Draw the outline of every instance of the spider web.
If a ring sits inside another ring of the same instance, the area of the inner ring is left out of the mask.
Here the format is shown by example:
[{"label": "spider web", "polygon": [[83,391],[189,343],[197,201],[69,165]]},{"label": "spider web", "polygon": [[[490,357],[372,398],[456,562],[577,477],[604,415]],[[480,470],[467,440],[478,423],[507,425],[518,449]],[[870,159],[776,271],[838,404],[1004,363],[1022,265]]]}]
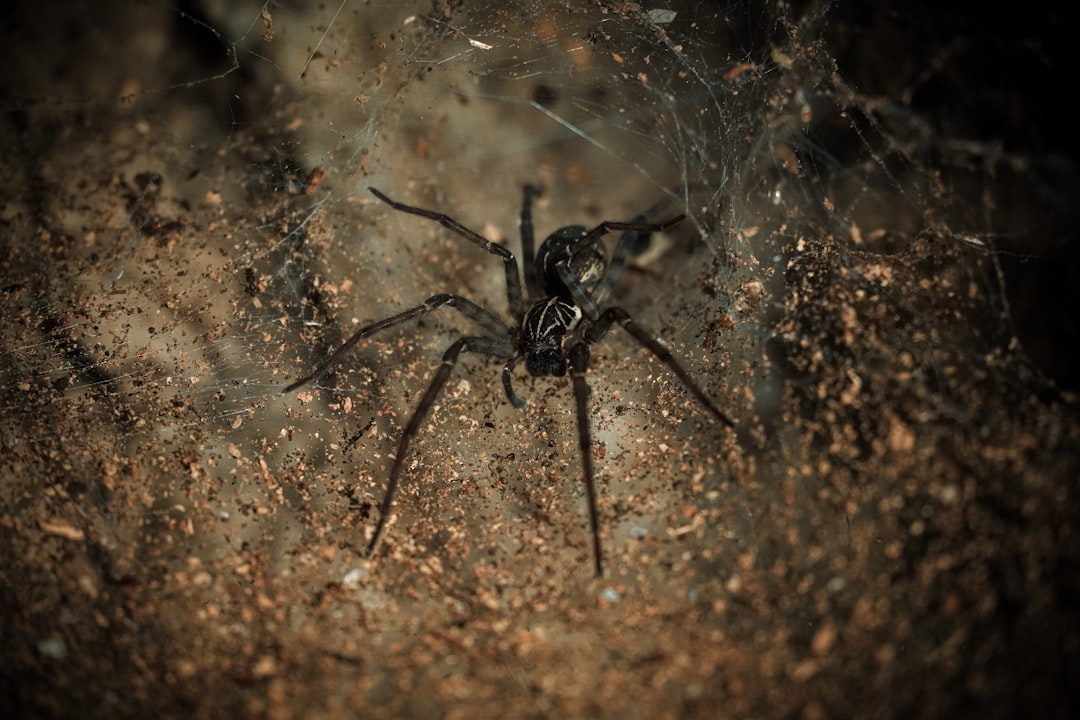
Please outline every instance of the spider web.
[{"label": "spider web", "polygon": [[[1062,59],[1064,16],[971,17],[936,6],[897,14],[811,2],[523,2],[71,4],[51,11],[16,3],[1,17],[11,50],[0,89],[4,104],[2,358],[4,597],[5,674],[19,679],[2,701],[44,716],[77,704],[101,715],[199,707],[209,714],[370,707],[391,716],[481,709],[563,715],[682,709],[682,714],[855,715],[886,700],[892,716],[954,714],[958,708],[1062,712],[1079,640],[1067,603],[1075,595],[1076,347],[1075,148],[1054,100],[1015,78],[1046,77]],[[390,210],[366,189],[451,216],[517,252],[522,185],[544,188],[533,214],[539,239],[563,225],[689,216],[632,262],[616,301],[668,346],[738,426],[732,433],[713,422],[663,366],[617,329],[592,352],[590,414],[610,576],[593,584],[572,394],[566,381],[515,379],[530,406],[517,412],[503,399],[496,362],[463,359],[413,445],[380,558],[361,558],[401,433],[446,345],[473,327],[450,309],[364,342],[325,378],[289,397],[280,393],[358,328],[444,292],[460,293],[507,317],[500,262],[431,222]],[[472,679],[451,693],[444,678]]]}]

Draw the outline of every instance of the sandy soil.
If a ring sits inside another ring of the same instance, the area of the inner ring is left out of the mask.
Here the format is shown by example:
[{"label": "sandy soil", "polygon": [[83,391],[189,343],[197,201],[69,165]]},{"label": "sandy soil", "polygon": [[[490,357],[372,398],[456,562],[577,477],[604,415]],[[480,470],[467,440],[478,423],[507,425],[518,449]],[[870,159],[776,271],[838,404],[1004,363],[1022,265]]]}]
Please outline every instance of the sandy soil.
[{"label": "sandy soil", "polygon": [[[501,269],[431,223],[394,213],[363,190],[377,176],[410,203],[443,208],[484,233],[515,238],[521,167],[497,178],[482,164],[468,181],[437,169],[458,128],[451,117],[426,134],[380,125],[410,148],[396,177],[360,165],[324,176],[297,148],[317,116],[310,104],[275,99],[262,69],[148,95],[138,66],[111,67],[103,31],[146,45],[152,78],[195,67],[197,77],[215,77],[163,10],[159,26],[130,27],[125,7],[45,19],[27,4],[7,12],[5,31],[20,60],[5,70],[0,278],[3,455],[0,459],[0,709],[5,717],[799,717],[1075,717],[1080,673],[1077,407],[1075,202],[1075,133],[1058,133],[1041,90],[1024,81],[1036,56],[1052,78],[1062,46],[1040,18],[1009,21],[938,12],[935,23],[898,23],[869,12],[836,16],[822,39],[857,102],[900,97],[919,67],[939,61],[953,69],[900,104],[925,119],[928,136],[890,135],[933,151],[891,170],[894,195],[882,200],[854,175],[826,182],[833,202],[865,197],[860,228],[781,216],[717,233],[741,240],[694,243],[692,223],[671,233],[669,252],[629,272],[621,302],[674,350],[738,427],[719,426],[660,365],[623,335],[596,346],[590,399],[607,575],[594,579],[570,387],[559,380],[517,381],[530,406],[517,412],[502,399],[497,363],[467,359],[417,437],[385,540],[374,559],[363,558],[400,432],[447,343],[468,324],[450,312],[363,346],[325,382],[286,397],[279,392],[364,321],[388,315],[445,288],[498,302]],[[553,154],[536,167],[557,185],[537,207],[537,225],[550,232],[568,206],[590,223],[650,206],[631,190],[605,195],[579,179],[583,163]],[[221,83],[233,83],[254,123],[225,120],[226,134],[197,139],[225,110],[199,98],[222,96]],[[995,157],[925,140],[938,134],[1000,149]],[[338,195],[332,211],[312,204],[321,189]],[[998,48],[975,64],[958,47]],[[989,237],[1011,242],[1009,253],[989,252]],[[967,87],[973,95],[952,103],[948,87]],[[127,78],[137,99],[115,103]],[[965,234],[964,218],[980,220],[978,238]],[[767,212],[746,190],[744,211]]]}]

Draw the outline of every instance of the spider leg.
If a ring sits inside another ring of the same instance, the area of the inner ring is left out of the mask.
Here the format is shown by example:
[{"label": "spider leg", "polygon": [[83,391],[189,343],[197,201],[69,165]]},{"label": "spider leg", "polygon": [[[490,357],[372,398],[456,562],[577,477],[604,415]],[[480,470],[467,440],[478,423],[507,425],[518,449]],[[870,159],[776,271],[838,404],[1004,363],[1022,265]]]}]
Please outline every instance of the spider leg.
[{"label": "spider leg", "polygon": [[531,185],[525,185],[523,191],[523,199],[520,217],[520,232],[523,260],[523,265],[526,287],[533,297],[542,297],[544,294],[541,289],[537,275],[535,256],[535,238],[532,217],[532,202],[535,197],[539,197],[542,193],[541,189]]},{"label": "spider leg", "polygon": [[467,299],[450,293],[441,293],[430,297],[423,303],[391,317],[365,326],[352,335],[344,344],[320,362],[311,373],[287,386],[282,392],[288,393],[321,377],[346,353],[361,340],[381,331],[411,320],[417,319],[444,305],[452,306],[494,336],[509,335],[510,331],[500,319],[491,312]]},{"label": "spider leg", "polygon": [[631,222],[623,222],[603,221],[595,227],[587,232],[574,242],[573,249],[593,243],[610,231],[635,231],[641,233],[649,233],[663,231],[668,229],[679,223],[686,218],[686,214],[680,214],[659,223],[648,223],[636,222],[640,217]]},{"label": "spider leg", "polygon": [[524,314],[524,304],[520,272],[516,259],[512,252],[506,248],[490,241],[466,227],[451,217],[445,214],[409,205],[393,200],[374,187],[367,188],[379,199],[399,211],[433,220],[490,253],[500,257],[504,261],[506,277],[506,288],[510,313],[519,326]]},{"label": "spider leg", "polygon": [[602,312],[585,334],[585,341],[592,344],[603,338],[613,324],[618,324],[654,355],[671,369],[684,385],[715,418],[730,427],[734,427],[734,422],[718,408],[714,402],[690,376],[667,349],[632,320],[626,311],[619,307],[611,307]]},{"label": "spider leg", "polygon": [[406,425],[400,438],[383,501],[380,506],[380,515],[366,550],[368,556],[372,555],[377,546],[388,519],[400,476],[409,446],[448,379],[462,352],[477,352],[498,357],[511,357],[514,353],[513,345],[507,340],[494,337],[463,337],[454,342],[445,352],[440,366],[431,380],[427,389]]},{"label": "spider leg", "polygon": [[[605,299],[611,296],[618,286],[627,260],[642,253],[648,246],[652,231],[630,230],[624,230],[621,234],[616,245],[603,280],[594,293],[594,299],[596,303],[603,303]],[[644,223],[647,216],[643,214],[632,219],[631,224]]]},{"label": "spider leg", "polygon": [[[601,284],[593,294],[596,302],[601,304],[616,291],[627,260],[644,252],[648,247],[653,230],[623,230],[616,245],[606,274]],[[649,218],[656,217],[660,211],[671,203],[672,197],[665,197],[630,221],[631,225],[646,225]]]},{"label": "spider leg", "polygon": [[582,461],[592,535],[595,573],[597,577],[603,577],[603,566],[591,441],[591,434],[587,410],[587,400],[589,393],[589,388],[585,377],[590,355],[589,347],[585,341],[578,341],[569,349],[568,356],[571,367],[571,375],[575,397],[579,444]]},{"label": "spider leg", "polygon": [[[668,229],[687,217],[681,214],[660,223],[653,224],[640,222],[645,216],[639,216],[629,223],[605,221],[588,231],[566,248],[564,257],[555,264],[555,269],[562,283],[570,293],[572,298],[589,320],[596,320],[599,313],[598,306],[615,288],[620,278],[627,256],[639,251],[650,233]],[[599,287],[591,294],[587,291],[569,264],[575,252],[596,242],[605,234],[612,230],[620,230],[624,231],[616,247],[615,254]]]}]

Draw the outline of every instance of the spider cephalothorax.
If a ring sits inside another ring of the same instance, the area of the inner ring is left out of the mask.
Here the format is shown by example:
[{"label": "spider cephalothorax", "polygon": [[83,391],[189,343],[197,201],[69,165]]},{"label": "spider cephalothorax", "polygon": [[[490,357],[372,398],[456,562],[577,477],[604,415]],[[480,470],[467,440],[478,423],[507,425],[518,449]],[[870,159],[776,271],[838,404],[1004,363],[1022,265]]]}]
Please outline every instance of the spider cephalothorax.
[{"label": "spider cephalothorax", "polygon": [[579,307],[556,296],[552,296],[535,303],[526,314],[522,323],[520,340],[526,369],[534,378],[548,375],[561,376],[566,375],[567,365],[564,347],[565,337],[577,328],[582,318],[582,312]]},{"label": "spider cephalothorax", "polygon": [[[683,384],[715,418],[728,426],[734,425],[659,341],[639,327],[620,306],[601,307],[616,287],[627,257],[642,250],[650,233],[668,229],[685,219],[683,214],[657,224],[645,223],[642,216],[631,222],[603,222],[590,230],[582,226],[566,226],[549,235],[535,252],[531,207],[540,190],[526,185],[521,212],[521,236],[525,286],[534,300],[526,310],[520,267],[512,252],[460,224],[448,215],[396,202],[375,188],[368,188],[377,198],[399,211],[433,220],[504,261],[509,312],[515,323],[511,326],[490,311],[465,298],[451,293],[440,293],[403,312],[360,329],[309,374],[285,388],[286,393],[320,377],[359,341],[385,329],[419,318],[444,304],[455,308],[485,331],[484,335],[460,337],[444,352],[443,361],[402,432],[378,519],[366,550],[369,555],[376,550],[389,515],[409,445],[448,379],[462,352],[482,353],[507,360],[501,375],[506,396],[516,408],[527,404],[513,389],[513,370],[522,360],[528,373],[534,377],[572,375],[579,440],[592,534],[595,573],[602,577],[603,567],[587,407],[588,387],[585,376],[589,360],[589,345],[601,340],[616,323],[672,370]],[[599,239],[612,230],[623,231],[609,265]]]}]

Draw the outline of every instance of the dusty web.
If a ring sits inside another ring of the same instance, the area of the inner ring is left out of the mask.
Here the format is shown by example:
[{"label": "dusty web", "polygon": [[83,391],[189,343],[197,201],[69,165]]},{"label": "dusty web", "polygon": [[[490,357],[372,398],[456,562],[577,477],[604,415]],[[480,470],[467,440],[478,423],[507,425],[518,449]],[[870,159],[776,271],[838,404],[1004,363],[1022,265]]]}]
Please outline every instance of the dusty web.
[{"label": "dusty web", "polygon": [[[3,165],[0,412],[4,444],[0,524],[9,553],[2,566],[7,704],[58,717],[76,702],[96,715],[354,712],[446,716],[464,708],[514,715],[642,714],[800,716],[874,716],[949,715],[964,707],[1058,711],[1079,641],[1066,606],[1076,591],[1076,476],[1075,335],[1075,167],[1064,134],[1038,124],[1051,102],[1006,79],[1049,71],[1058,59],[1051,16],[1011,29],[1026,42],[1005,43],[993,16],[978,23],[942,8],[914,8],[907,17],[821,3],[539,2],[97,3],[46,13],[19,3],[2,16],[11,57],[2,74]],[[608,576],[594,582],[571,390],[564,380],[515,378],[528,407],[514,410],[503,397],[497,361],[463,359],[413,444],[381,555],[363,558],[400,434],[449,343],[476,328],[449,308],[363,342],[330,373],[294,394],[280,392],[359,328],[444,292],[457,292],[509,318],[500,262],[432,222],[392,211],[367,190],[445,213],[517,253],[522,186],[543,187],[534,215],[540,238],[563,225],[689,216],[632,261],[616,301],[666,344],[737,425],[733,432],[712,421],[664,366],[618,331],[594,349],[590,406]],[[1022,678],[1007,657],[1030,660]],[[852,667],[868,689],[852,691]]]}]

